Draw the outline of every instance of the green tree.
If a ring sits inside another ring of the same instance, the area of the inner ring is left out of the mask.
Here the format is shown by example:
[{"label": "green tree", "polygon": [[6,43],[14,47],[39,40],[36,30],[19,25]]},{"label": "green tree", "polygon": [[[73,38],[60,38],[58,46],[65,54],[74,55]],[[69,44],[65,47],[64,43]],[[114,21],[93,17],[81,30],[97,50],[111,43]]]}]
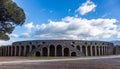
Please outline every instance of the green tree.
[{"label": "green tree", "polygon": [[12,33],[12,32],[16,26],[21,25],[25,22],[25,14],[22,8],[18,7],[18,5],[14,2],[11,0],[0,0],[0,40],[9,40],[10,39],[8,35]]}]

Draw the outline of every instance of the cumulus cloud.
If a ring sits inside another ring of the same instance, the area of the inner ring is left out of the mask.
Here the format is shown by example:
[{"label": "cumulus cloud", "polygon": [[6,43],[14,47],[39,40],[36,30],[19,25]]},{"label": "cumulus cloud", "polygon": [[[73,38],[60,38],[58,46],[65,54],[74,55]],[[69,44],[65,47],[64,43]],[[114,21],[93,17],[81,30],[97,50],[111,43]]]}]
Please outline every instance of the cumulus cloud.
[{"label": "cumulus cloud", "polygon": [[34,26],[32,22],[28,23],[23,26],[29,31],[27,32],[31,32],[31,29],[35,27]]},{"label": "cumulus cloud", "polygon": [[36,25],[37,31],[35,33],[36,36],[41,38],[48,39],[87,39],[92,38],[92,39],[96,38],[100,39],[98,38],[109,38],[113,36],[114,35],[116,35],[117,31],[117,25],[115,23],[118,21],[115,19],[108,19],[110,18],[106,19],[101,18],[95,19],[89,19],[91,20],[81,18],[71,17],[66,17],[64,18],[60,21],[51,21],[47,24]]},{"label": "cumulus cloud", "polygon": [[93,11],[94,10],[96,6],[92,1],[88,0],[80,6],[76,11],[80,13],[78,14],[84,15],[89,12]]},{"label": "cumulus cloud", "polygon": [[32,36],[28,33],[23,33],[23,34],[18,37],[21,38],[28,38]]}]

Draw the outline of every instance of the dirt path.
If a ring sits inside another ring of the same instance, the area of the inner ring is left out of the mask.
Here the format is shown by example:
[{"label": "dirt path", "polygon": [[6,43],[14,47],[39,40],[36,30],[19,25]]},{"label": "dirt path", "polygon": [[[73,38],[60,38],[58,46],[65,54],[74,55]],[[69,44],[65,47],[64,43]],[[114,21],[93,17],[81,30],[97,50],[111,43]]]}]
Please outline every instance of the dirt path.
[{"label": "dirt path", "polygon": [[9,58],[5,57],[1,57],[0,60],[0,65],[9,64],[20,64],[33,63],[40,62],[38,63],[42,63],[45,62],[43,63],[48,62],[52,62],[65,61],[70,61],[83,60],[87,60],[100,59],[106,59],[110,58],[108,59],[113,58],[120,58],[120,55],[116,55],[118,56],[108,56],[94,57],[81,57],[77,58],[79,57],[71,58],[65,58],[59,59],[61,58],[53,59],[48,59],[38,60],[40,59],[35,60],[31,60],[24,57],[7,57]]}]

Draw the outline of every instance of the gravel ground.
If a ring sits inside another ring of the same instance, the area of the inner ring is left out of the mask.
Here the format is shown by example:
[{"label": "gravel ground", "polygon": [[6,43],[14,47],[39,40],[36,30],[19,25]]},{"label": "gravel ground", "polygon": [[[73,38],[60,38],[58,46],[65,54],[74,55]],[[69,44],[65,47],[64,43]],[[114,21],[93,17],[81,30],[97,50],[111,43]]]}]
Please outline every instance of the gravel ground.
[{"label": "gravel ground", "polygon": [[[16,64],[18,63],[14,64],[16,63],[12,63],[0,65],[0,69],[120,69],[120,58],[118,57],[116,58],[111,58],[101,59],[97,59],[83,60],[74,60],[62,61],[48,62],[34,62],[26,63],[22,63]],[[27,58],[21,58],[23,57],[19,58],[15,58],[14,56],[14,60],[11,56],[9,59],[9,61],[12,61],[15,60],[13,61],[25,59]],[[4,58],[4,60],[7,59],[8,61],[8,58]]]}]

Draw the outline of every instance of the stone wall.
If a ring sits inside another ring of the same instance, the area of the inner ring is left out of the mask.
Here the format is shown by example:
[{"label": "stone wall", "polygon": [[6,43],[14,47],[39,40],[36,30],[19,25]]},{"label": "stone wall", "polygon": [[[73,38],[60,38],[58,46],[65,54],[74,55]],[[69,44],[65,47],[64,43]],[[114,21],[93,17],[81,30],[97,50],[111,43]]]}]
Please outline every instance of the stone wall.
[{"label": "stone wall", "polygon": [[36,40],[32,41],[25,41],[15,42],[10,46],[1,46],[0,49],[0,56],[96,56],[111,55],[113,54],[113,43],[100,41],[90,41],[74,40]]}]

